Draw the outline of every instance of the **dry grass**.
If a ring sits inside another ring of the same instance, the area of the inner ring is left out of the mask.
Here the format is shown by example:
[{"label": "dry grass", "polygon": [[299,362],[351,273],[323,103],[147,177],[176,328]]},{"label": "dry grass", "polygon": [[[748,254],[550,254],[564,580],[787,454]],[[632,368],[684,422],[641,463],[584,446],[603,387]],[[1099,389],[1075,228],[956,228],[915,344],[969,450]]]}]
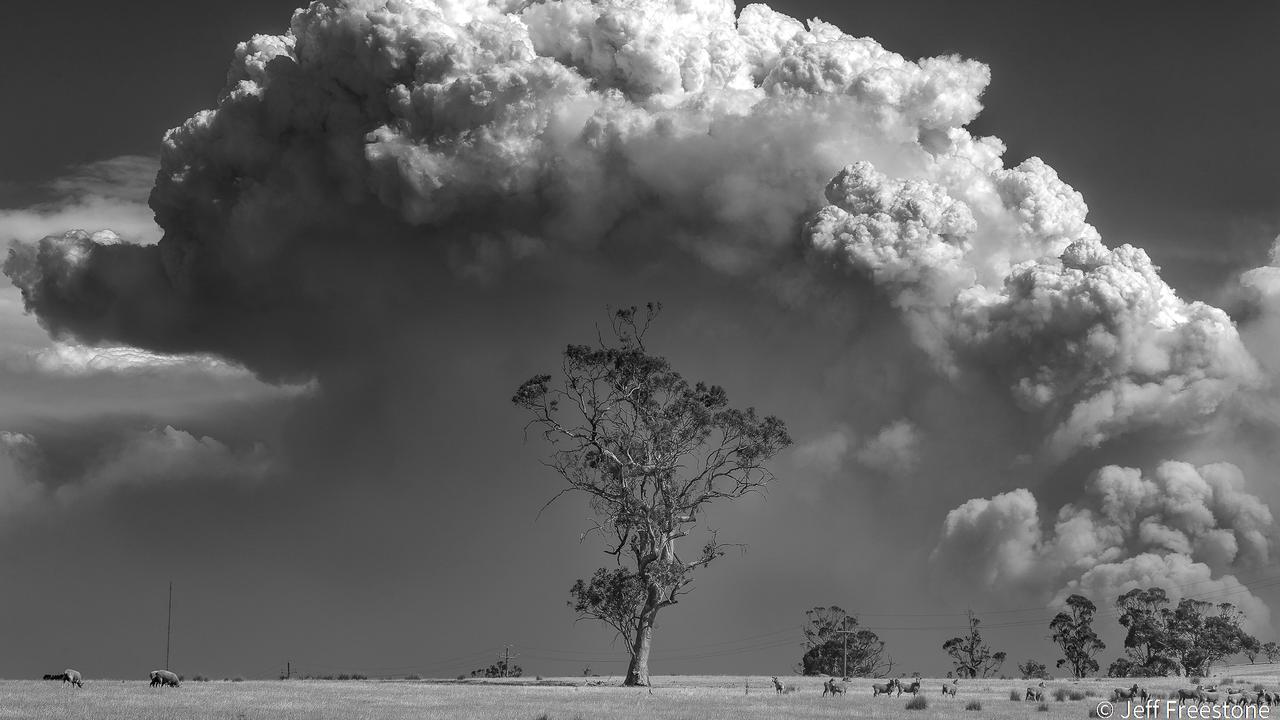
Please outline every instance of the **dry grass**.
[{"label": "dry grass", "polygon": [[[149,688],[147,682],[87,679],[83,690],[46,681],[0,681],[0,720],[168,720],[175,718],[198,720],[533,720],[544,716],[549,720],[748,720],[864,718],[885,719],[902,717],[907,698],[872,698],[870,680],[854,680],[843,698],[822,697],[822,678],[794,678],[795,692],[777,696],[768,677],[750,678],[750,693],[746,694],[742,677],[654,677],[655,691],[617,687],[615,677],[608,685],[588,686],[585,678],[507,681],[434,682],[430,681],[261,681],[185,683],[179,688]],[[923,680],[921,693],[928,698],[927,708],[910,714],[919,718],[974,718],[965,707],[980,702],[982,718],[1006,719],[1034,717],[1079,719],[1086,717],[1100,698],[1040,704],[1008,701],[1019,681],[960,681],[958,698],[941,696],[942,680]],[[1048,692],[1067,687],[1069,698],[1079,698],[1085,690],[1109,697],[1112,687],[1131,684],[1132,680],[1050,681]],[[1166,693],[1189,683],[1184,677],[1137,681],[1152,691]],[[1269,688],[1280,687],[1276,675],[1248,678]]]}]

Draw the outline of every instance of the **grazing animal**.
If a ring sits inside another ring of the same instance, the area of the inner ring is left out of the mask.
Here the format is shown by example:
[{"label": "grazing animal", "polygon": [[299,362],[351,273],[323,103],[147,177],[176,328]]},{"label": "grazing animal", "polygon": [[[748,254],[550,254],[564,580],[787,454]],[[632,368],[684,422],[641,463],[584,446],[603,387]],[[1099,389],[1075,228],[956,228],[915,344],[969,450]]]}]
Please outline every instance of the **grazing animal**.
[{"label": "grazing animal", "polygon": [[898,686],[896,679],[882,684],[877,684],[873,683],[873,697],[883,694],[887,696]]},{"label": "grazing animal", "polygon": [[1131,700],[1138,696],[1139,692],[1139,689],[1136,683],[1129,689],[1118,688],[1114,689],[1112,699],[1113,701],[1124,700]]},{"label": "grazing animal", "polygon": [[63,675],[63,679],[64,683],[70,683],[77,687],[83,687],[83,685],[81,673],[73,669],[65,669]]},{"label": "grazing animal", "polygon": [[829,680],[830,686],[830,691],[832,695],[843,694],[846,692],[847,688],[843,683],[837,682],[834,677]]},{"label": "grazing animal", "polygon": [[957,686],[957,681],[953,681],[951,685],[944,684],[942,687],[942,693],[944,697],[949,694],[954,697],[956,696]]},{"label": "grazing animal", "polygon": [[1043,692],[1040,688],[1034,687],[1027,687],[1025,697],[1025,701],[1043,701]]},{"label": "grazing animal", "polygon": [[150,672],[151,684],[152,688],[157,685],[179,687],[180,681],[176,674],[168,670],[155,670]]},{"label": "grazing animal", "polygon": [[914,696],[919,692],[921,683],[917,680],[905,687],[900,681],[896,681],[898,689],[897,695],[899,698],[904,691]]},{"label": "grazing animal", "polygon": [[782,684],[775,675],[772,679],[776,694],[782,694],[784,689]]},{"label": "grazing animal", "polygon": [[1195,689],[1187,689],[1181,688],[1177,690],[1177,699],[1179,704],[1186,700],[1200,701],[1202,698],[1202,692],[1201,688],[1197,686]]}]

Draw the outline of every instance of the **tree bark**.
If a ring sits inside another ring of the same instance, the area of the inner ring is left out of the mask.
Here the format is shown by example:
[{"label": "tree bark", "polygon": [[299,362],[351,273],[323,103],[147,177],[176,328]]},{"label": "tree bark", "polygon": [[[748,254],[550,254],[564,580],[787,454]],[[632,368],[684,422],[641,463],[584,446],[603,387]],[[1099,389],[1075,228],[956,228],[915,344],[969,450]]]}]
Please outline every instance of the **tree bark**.
[{"label": "tree bark", "polygon": [[650,686],[650,676],[648,664],[650,653],[653,629],[659,607],[660,597],[659,589],[653,585],[649,585],[645,606],[638,619],[637,630],[624,686]]}]

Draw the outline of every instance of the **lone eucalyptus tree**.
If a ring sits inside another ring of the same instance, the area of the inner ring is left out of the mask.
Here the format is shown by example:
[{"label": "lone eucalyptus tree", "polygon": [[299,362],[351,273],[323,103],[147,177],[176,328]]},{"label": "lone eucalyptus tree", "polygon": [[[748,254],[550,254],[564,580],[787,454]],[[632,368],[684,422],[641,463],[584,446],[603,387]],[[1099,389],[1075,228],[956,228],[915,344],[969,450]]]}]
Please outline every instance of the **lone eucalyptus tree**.
[{"label": "lone eucalyptus tree", "polygon": [[606,540],[606,553],[615,557],[615,568],[598,568],[589,581],[580,579],[571,587],[569,604],[580,616],[605,622],[623,639],[631,655],[625,685],[649,685],[648,661],[657,614],[690,591],[694,573],[725,554],[728,544],[719,542],[713,532],[694,555],[680,555],[676,543],[694,529],[705,506],[715,500],[731,500],[764,487],[773,477],[763,463],[791,443],[783,422],[774,416],[760,418],[752,407],[744,410],[729,407],[724,389],[701,382],[691,385],[663,358],[647,352],[643,337],[661,307],[650,303],[642,313],[634,307],[617,311],[611,318],[611,338],[599,333],[596,345],[569,345],[563,353],[563,380],[553,385],[551,375],[536,375],[521,385],[512,401],[533,416],[529,426],[538,428],[554,448],[547,463],[568,485],[549,501],[573,491],[587,494],[597,519],[588,532],[597,532]]}]

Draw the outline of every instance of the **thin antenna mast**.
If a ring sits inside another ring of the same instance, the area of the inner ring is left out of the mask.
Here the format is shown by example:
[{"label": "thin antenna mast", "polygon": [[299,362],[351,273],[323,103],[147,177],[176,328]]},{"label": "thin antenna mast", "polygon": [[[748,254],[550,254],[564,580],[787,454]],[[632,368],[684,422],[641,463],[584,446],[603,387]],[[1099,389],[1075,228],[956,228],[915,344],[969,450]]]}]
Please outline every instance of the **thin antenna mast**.
[{"label": "thin antenna mast", "polygon": [[173,585],[171,580],[169,586],[168,611],[168,617],[166,633],[166,654],[165,669],[169,671],[170,665],[170,647],[171,631],[172,609],[172,593]]}]

